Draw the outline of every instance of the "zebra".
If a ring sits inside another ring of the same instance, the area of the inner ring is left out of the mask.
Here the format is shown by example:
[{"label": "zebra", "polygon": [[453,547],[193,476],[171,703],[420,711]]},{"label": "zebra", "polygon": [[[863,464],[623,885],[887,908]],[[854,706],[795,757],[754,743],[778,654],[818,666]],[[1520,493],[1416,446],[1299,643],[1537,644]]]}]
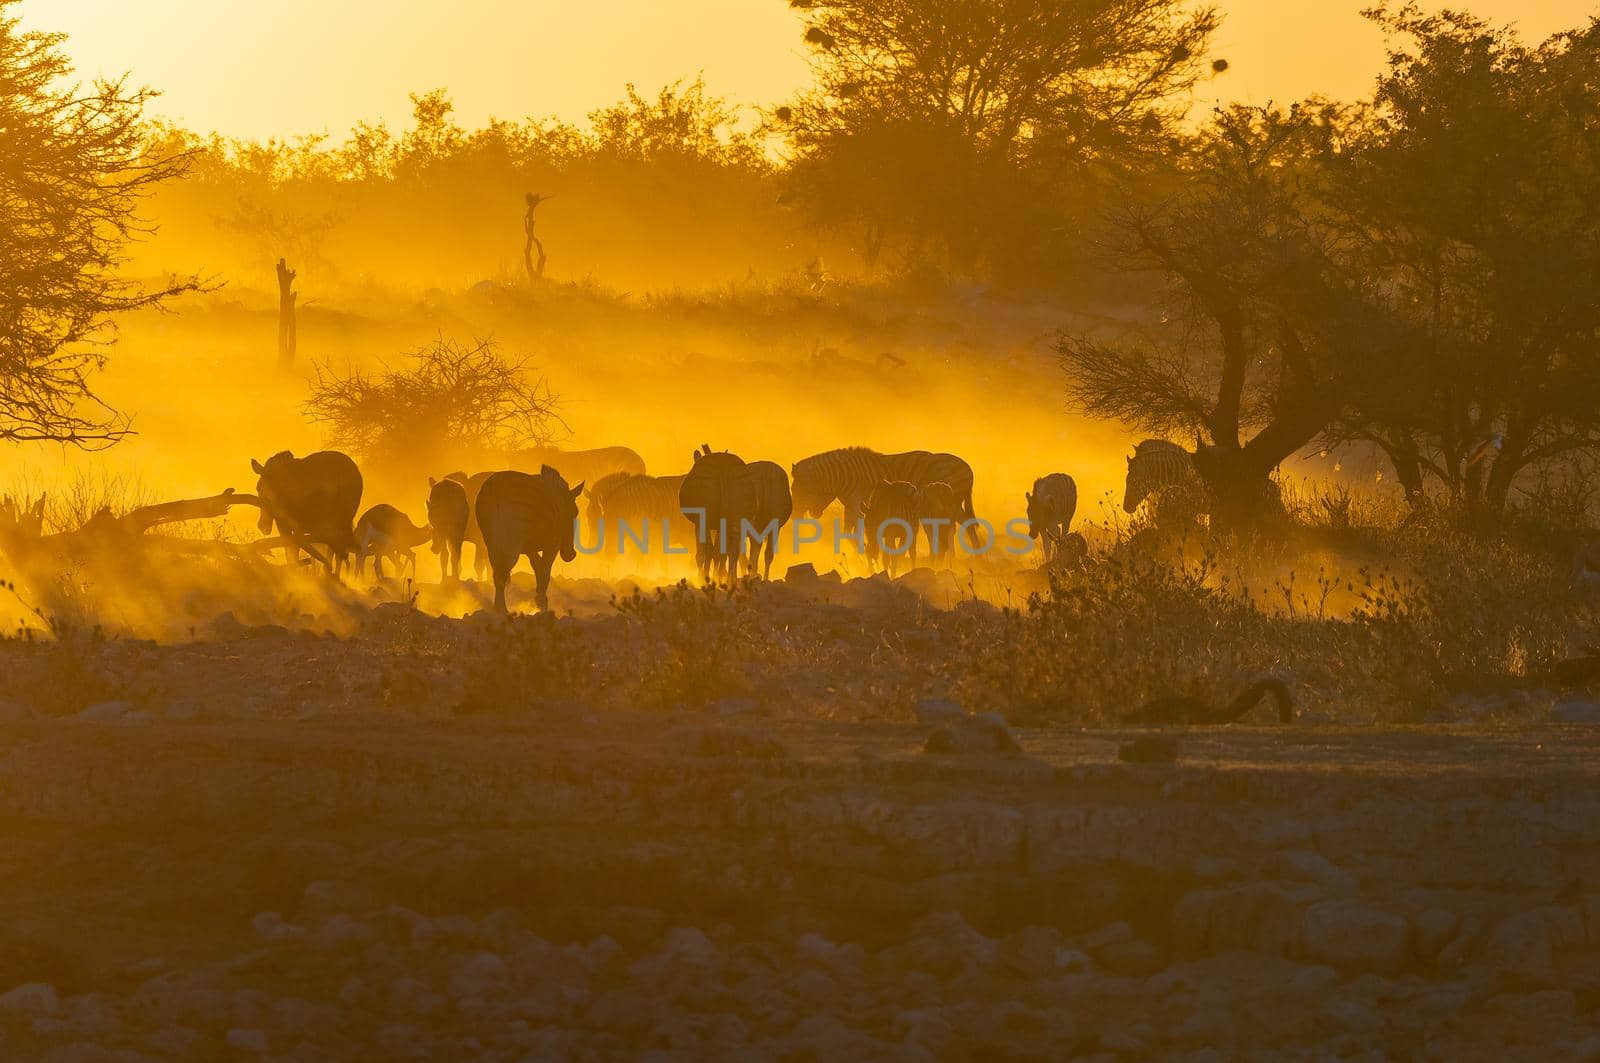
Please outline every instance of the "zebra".
[{"label": "zebra", "polygon": [[1137,444],[1134,453],[1128,458],[1123,507],[1126,513],[1133,514],[1150,495],[1159,493],[1157,508],[1152,516],[1157,526],[1178,523],[1192,523],[1199,515],[1210,510],[1205,485],[1194,465],[1193,457],[1178,444],[1166,440],[1146,439]]},{"label": "zebra", "polygon": [[430,493],[427,502],[428,520],[433,529],[432,552],[440,557],[441,581],[447,577],[459,581],[462,548],[471,518],[471,506],[465,487],[456,480],[429,478]]},{"label": "zebra", "polygon": [[740,547],[748,542],[748,554],[745,558],[746,573],[754,576],[757,557],[764,545],[763,579],[769,579],[780,529],[791,519],[793,508],[789,479],[782,466],[770,461],[754,461],[746,465],[742,480],[751,502],[751,517],[748,528],[740,524]]},{"label": "zebra", "polygon": [[848,447],[828,451],[797,461],[791,470],[795,510],[801,517],[816,518],[835,500],[841,502],[847,521],[858,522],[864,515],[867,502],[874,490],[883,482],[909,482],[919,487],[938,482],[948,484],[957,497],[962,521],[975,520],[972,496],[974,478],[971,466],[955,454],[920,450],[885,454],[863,447]]},{"label": "zebra", "polygon": [[758,555],[765,544],[764,574],[769,578],[779,530],[792,517],[793,507],[788,478],[781,466],[769,461],[748,462],[728,452],[714,452],[707,443],[694,453],[694,464],[679,488],[679,507],[686,517],[692,514],[698,523],[696,559],[702,581],[709,581],[713,572],[727,574],[730,583],[738,577],[740,556],[744,556],[747,574],[754,574]]},{"label": "zebra", "polygon": [[507,613],[506,590],[512,570],[521,557],[528,556],[536,576],[536,605],[541,612],[548,611],[548,590],[553,564],[557,556],[570,564],[576,557],[574,540],[577,515],[576,500],[585,488],[582,482],[571,488],[555,469],[545,465],[538,476],[512,471],[499,471],[486,478],[475,507],[493,574],[496,610]]},{"label": "zebra", "polygon": [[463,471],[448,473],[445,479],[461,483],[467,495],[469,517],[463,541],[474,545],[474,579],[482,582],[488,563],[488,556],[477,515],[477,498],[488,478],[494,474],[492,470],[469,475]]},{"label": "zebra", "polygon": [[741,520],[755,519],[755,495],[746,477],[747,463],[736,455],[726,452],[713,452],[708,443],[694,452],[692,467],[680,486],[679,505],[684,514],[693,514],[698,524],[696,543],[696,561],[701,581],[708,584],[713,578],[729,571],[730,581],[737,576],[738,541],[730,547],[727,537],[729,531],[738,537]]},{"label": "zebra", "polygon": [[631,447],[611,446],[587,450],[564,451],[553,447],[538,447],[508,452],[505,456],[508,468],[532,472],[548,465],[554,468],[569,482],[583,481],[592,484],[613,473],[646,474],[646,467],[642,458]]},{"label": "zebra", "polygon": [[1025,493],[1026,508],[1030,537],[1040,540],[1046,568],[1055,565],[1061,557],[1063,542],[1068,534],[1077,507],[1078,495],[1076,484],[1070,475],[1063,473],[1053,473],[1035,480],[1032,490]]},{"label": "zebra", "polygon": [[918,492],[915,509],[920,532],[927,537],[930,557],[949,565],[954,552],[957,530],[963,519],[960,501],[950,484],[940,481],[923,485]]},{"label": "zebra", "polygon": [[293,545],[285,548],[290,561],[297,559],[300,549],[319,542],[329,548],[329,556],[323,560],[329,573],[337,578],[356,545],[353,526],[363,491],[363,478],[354,460],[339,451],[321,451],[298,459],[288,450],[272,455],[265,463],[252,459],[251,466],[258,476],[256,495],[260,500],[259,531],[268,536],[275,526]]},{"label": "zebra", "polygon": [[[643,535],[648,550],[651,535],[661,534],[663,549],[674,542],[683,546],[694,540],[696,524],[684,516],[680,508],[679,496],[685,476],[651,476],[617,473],[603,478],[589,487],[586,516],[589,538],[599,546],[608,536],[620,544],[620,529],[624,525]],[[670,565],[670,558],[664,552],[657,555],[664,565]]]},{"label": "zebra", "polygon": [[[1201,516],[1212,513],[1216,499],[1196,468],[1194,456],[1177,444],[1166,440],[1147,439],[1139,443],[1129,458],[1124,500],[1124,510],[1132,514],[1146,498],[1159,492],[1153,522],[1158,528],[1196,523]],[[1260,514],[1282,516],[1284,512],[1280,486],[1275,480],[1267,479],[1261,482],[1259,496],[1251,501]]]},{"label": "zebra", "polygon": [[1203,484],[1194,466],[1192,456],[1178,444],[1166,440],[1146,439],[1137,444],[1134,453],[1128,458],[1124,498],[1124,511],[1133,514],[1152,492],[1173,488],[1189,491],[1203,490]]},{"label": "zebra", "polygon": [[416,558],[414,548],[434,539],[434,529],[430,526],[416,526],[406,514],[389,504],[381,503],[368,509],[356,522],[354,534],[356,546],[355,575],[360,578],[369,555],[373,560],[374,579],[383,580],[382,564],[385,556],[393,560],[399,576],[408,562],[414,579],[416,574]]},{"label": "zebra", "polygon": [[865,511],[865,551],[870,564],[874,566],[881,564],[890,577],[894,576],[899,559],[908,554],[911,566],[916,567],[919,518],[918,502],[920,491],[918,485],[908,481],[883,481],[874,490],[868,500]]}]

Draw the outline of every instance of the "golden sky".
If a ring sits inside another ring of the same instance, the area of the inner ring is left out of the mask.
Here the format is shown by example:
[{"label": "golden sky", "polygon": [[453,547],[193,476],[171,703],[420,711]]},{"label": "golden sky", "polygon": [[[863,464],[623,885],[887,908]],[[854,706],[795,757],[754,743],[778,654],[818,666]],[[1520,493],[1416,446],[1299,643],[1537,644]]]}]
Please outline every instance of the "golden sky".
[{"label": "golden sky", "polygon": [[[618,98],[628,80],[646,90],[703,71],[711,90],[741,103],[771,102],[785,95],[807,78],[797,22],[784,0],[273,0],[266,4],[226,0],[22,0],[18,8],[26,26],[69,32],[69,49],[82,75],[126,72],[164,93],[154,109],[193,128],[251,137],[303,132],[343,132],[358,118],[403,124],[409,113],[408,92],[446,86],[465,125],[494,116],[554,115],[572,121]],[[1342,96],[1362,94],[1384,58],[1381,39],[1358,15],[1373,0],[1222,0],[1226,20],[1214,50],[1233,64],[1226,76],[1201,86],[1200,102],[1290,100],[1316,92]],[[1591,0],[1457,0],[1455,5],[1495,19],[1515,19],[1530,37],[1584,24],[1595,8]]]}]

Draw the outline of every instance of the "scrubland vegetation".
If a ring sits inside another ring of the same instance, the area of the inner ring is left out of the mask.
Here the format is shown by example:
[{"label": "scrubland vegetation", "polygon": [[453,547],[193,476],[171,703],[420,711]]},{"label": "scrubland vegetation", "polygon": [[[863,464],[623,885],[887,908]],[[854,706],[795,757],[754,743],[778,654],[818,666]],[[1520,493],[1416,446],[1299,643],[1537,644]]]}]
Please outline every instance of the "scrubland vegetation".
[{"label": "scrubland vegetation", "polygon": [[[0,3],[0,509],[0,809],[16,834],[2,869],[17,920],[0,933],[0,1053],[216,1058],[220,1053],[467,1058],[675,1056],[1217,1058],[1258,1052],[1448,1058],[1595,1053],[1597,928],[1591,723],[1600,723],[1596,508],[1600,343],[1600,31],[1590,24],[1535,44],[1466,14],[1374,11],[1394,49],[1368,98],[1193,113],[1192,93],[1229,67],[1210,47],[1219,14],[1169,0],[1016,3],[792,0],[817,77],[795,100],[716,100],[698,80],[636,90],[578,124],[534,117],[459,127],[446,89],[418,92],[411,124],[249,143],[147,121],[149,94],[125,84],[64,88],[61,40],[23,33]],[[682,473],[703,443],[784,466],[838,446],[951,451],[971,464],[976,512],[1003,528],[1040,475],[1071,473],[1087,555],[1055,566],[993,551],[889,579],[850,547],[782,549],[772,579],[700,588],[687,562],[585,555],[559,565],[545,612],[520,572],[502,617],[487,583],[446,579],[426,551],[410,579],[343,578],[282,558],[257,515],[251,460],[336,446],[360,461],[364,497],[421,518],[430,478],[494,468],[524,446],[632,447],[655,475]],[[1128,734],[1127,713],[1164,694],[1220,705],[1264,676],[1286,684],[1294,723],[1257,708],[1234,727]],[[1199,488],[1124,507],[1129,448],[1146,435],[1167,441]],[[273,349],[283,305],[295,307],[297,361]],[[295,269],[298,303],[272,285],[277,260]]]}]

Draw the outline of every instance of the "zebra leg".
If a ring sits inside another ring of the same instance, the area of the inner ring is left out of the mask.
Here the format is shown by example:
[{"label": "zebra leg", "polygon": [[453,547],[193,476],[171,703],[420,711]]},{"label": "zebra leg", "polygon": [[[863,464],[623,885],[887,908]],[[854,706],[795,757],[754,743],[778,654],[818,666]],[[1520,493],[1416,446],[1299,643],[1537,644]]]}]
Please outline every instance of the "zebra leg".
[{"label": "zebra leg", "polygon": [[[867,499],[865,495],[853,496],[841,496],[840,501],[843,511],[845,521],[853,527],[863,525],[865,520]],[[868,542],[864,545],[858,543],[857,550],[858,556],[865,552],[869,554],[869,561],[876,561],[875,555],[871,554],[871,530],[868,528],[867,534],[862,537]]]},{"label": "zebra leg", "polygon": [[536,576],[536,602],[539,612],[549,612],[548,591],[555,554],[551,551],[542,551],[536,554],[529,555]]},{"label": "zebra leg", "polygon": [[493,580],[495,592],[495,609],[503,614],[508,613],[506,598],[506,587],[510,577],[509,567],[505,568],[495,566],[493,570]]},{"label": "zebra leg", "polygon": [[[963,523],[970,520],[976,520],[976,516],[970,488],[960,501],[960,508]],[[978,538],[979,532],[977,526],[969,526],[967,530],[967,540],[971,549],[975,552],[980,548],[981,544]]]}]

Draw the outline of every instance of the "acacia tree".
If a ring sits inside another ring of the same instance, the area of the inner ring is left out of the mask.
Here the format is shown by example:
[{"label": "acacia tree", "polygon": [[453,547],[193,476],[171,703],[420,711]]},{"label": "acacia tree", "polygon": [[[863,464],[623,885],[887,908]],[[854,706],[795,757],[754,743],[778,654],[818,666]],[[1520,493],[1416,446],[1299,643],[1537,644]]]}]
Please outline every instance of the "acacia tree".
[{"label": "acacia tree", "polygon": [[1064,188],[1089,163],[1137,154],[1168,143],[1188,104],[1179,98],[1203,72],[1200,59],[1218,16],[1181,0],[789,0],[804,18],[815,84],[772,115],[793,146],[793,187],[821,222],[864,224],[870,256],[889,230],[911,241],[937,241],[955,266],[971,269],[981,255],[1027,231],[1034,239],[1061,220],[1050,215]]},{"label": "acacia tree", "polygon": [[1341,233],[1328,223],[1317,195],[1319,161],[1336,137],[1340,115],[1333,109],[1295,108],[1286,111],[1238,107],[1220,114],[1180,161],[1163,196],[1120,209],[1108,257],[1119,268],[1153,274],[1167,284],[1165,325],[1140,338],[1109,343],[1086,337],[1064,337],[1058,346],[1068,375],[1068,393],[1080,407],[1160,434],[1193,433],[1195,466],[1213,495],[1213,520],[1223,526],[1245,526],[1260,517],[1272,470],[1315,438],[1352,405],[1389,385],[1389,368],[1409,333],[1382,281],[1350,269],[1342,256]]},{"label": "acacia tree", "polygon": [[524,361],[507,355],[492,340],[458,341],[441,337],[409,355],[409,365],[373,373],[354,371],[339,373],[327,366],[316,366],[310,396],[303,409],[310,420],[327,426],[330,443],[392,470],[413,468],[416,460],[445,461],[476,460],[491,452],[546,445],[566,432],[560,413],[560,400]]},{"label": "acacia tree", "polygon": [[177,279],[150,288],[119,275],[126,243],[147,231],[135,215],[140,199],[155,186],[184,172],[186,154],[152,156],[142,151],[141,117],[152,93],[118,80],[63,87],[72,70],[61,50],[62,34],[23,31],[9,11],[16,0],[0,0],[0,440],[57,441],[90,448],[111,445],[129,432],[129,421],[98,399],[89,379],[104,364],[116,314],[155,305],[199,286],[199,278]]},{"label": "acacia tree", "polygon": [[1510,32],[1458,12],[1426,16],[1409,6],[1372,14],[1399,43],[1378,83],[1374,104],[1335,166],[1330,198],[1362,267],[1393,285],[1413,320],[1417,337],[1396,365],[1396,386],[1357,404],[1329,433],[1329,441],[1371,440],[1384,448],[1412,499],[1421,500],[1427,480],[1441,484],[1454,501],[1482,515],[1500,515],[1517,478],[1532,467],[1600,444],[1600,136],[1600,22],[1529,48]]}]

